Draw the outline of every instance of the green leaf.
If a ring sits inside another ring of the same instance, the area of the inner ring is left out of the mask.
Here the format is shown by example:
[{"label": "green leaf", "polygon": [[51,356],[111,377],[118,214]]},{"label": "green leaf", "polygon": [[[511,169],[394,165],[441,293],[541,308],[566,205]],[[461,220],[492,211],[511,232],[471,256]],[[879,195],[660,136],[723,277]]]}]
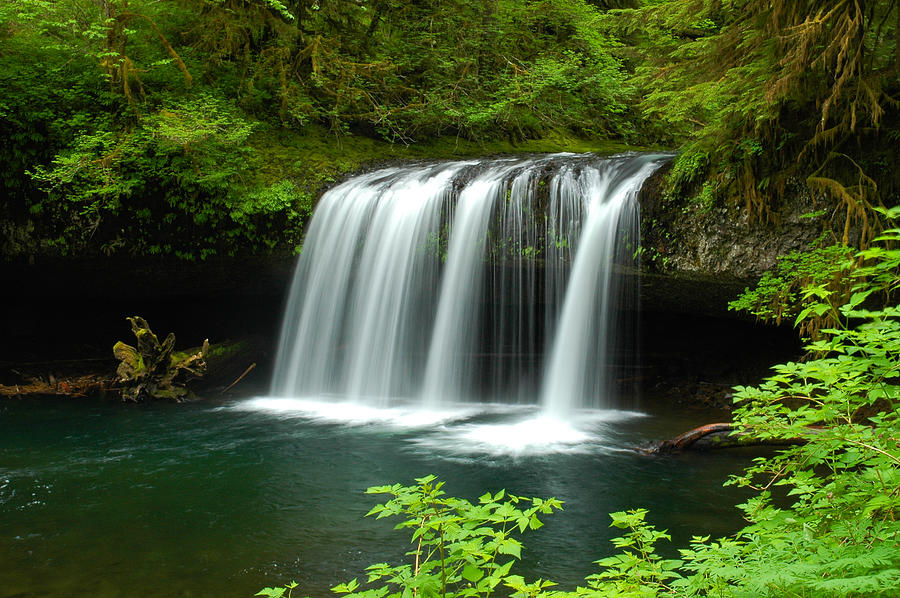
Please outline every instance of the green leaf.
[{"label": "green leaf", "polygon": [[521,543],[513,539],[508,539],[501,542],[498,548],[498,552],[501,554],[505,554],[513,556],[519,560],[521,557]]},{"label": "green leaf", "polygon": [[474,583],[480,580],[484,575],[484,571],[478,567],[474,565],[470,564],[466,564],[463,569],[462,573],[462,577],[467,580]]}]

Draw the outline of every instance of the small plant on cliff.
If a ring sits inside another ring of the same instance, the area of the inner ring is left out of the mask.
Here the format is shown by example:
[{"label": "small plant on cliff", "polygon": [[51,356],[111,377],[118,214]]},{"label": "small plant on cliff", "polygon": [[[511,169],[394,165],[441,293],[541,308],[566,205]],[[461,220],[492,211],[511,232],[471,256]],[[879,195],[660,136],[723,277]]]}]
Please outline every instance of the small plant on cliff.
[{"label": "small plant on cliff", "polygon": [[117,381],[123,385],[121,391],[123,400],[137,402],[149,399],[170,399],[181,401],[189,394],[185,384],[191,379],[202,376],[207,368],[205,360],[209,347],[207,340],[197,353],[174,353],[175,337],[171,332],[161,344],[143,317],[127,317],[137,341],[137,348],[120,341],[113,346],[113,354],[119,362],[117,370]]},{"label": "small plant on cliff", "polygon": [[801,336],[818,339],[820,329],[834,326],[834,310],[816,306],[814,311],[808,311],[809,297],[806,293],[815,292],[820,299],[827,295],[831,304],[839,305],[848,298],[851,285],[849,273],[854,253],[853,247],[838,245],[814,247],[804,252],[796,251],[780,257],[773,269],[765,272],[753,290],[748,288],[736,299],[729,303],[729,309],[747,311],[763,321],[781,324],[784,319],[796,318],[802,313],[803,317],[797,319],[796,324]]}]

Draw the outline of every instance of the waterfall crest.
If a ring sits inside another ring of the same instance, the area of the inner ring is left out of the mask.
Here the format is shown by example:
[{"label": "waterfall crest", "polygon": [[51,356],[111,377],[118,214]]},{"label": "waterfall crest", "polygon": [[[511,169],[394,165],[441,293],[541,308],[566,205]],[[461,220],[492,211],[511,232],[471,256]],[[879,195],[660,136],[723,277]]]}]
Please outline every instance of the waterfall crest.
[{"label": "waterfall crest", "polygon": [[623,285],[615,270],[629,266],[638,241],[637,193],[645,179],[668,157],[659,155],[596,156],[559,154],[546,156],[458,162],[390,168],[354,177],[325,193],[317,207],[295,273],[285,313],[271,393],[283,397],[339,397],[381,406],[403,403],[434,407],[468,401],[539,402],[557,416],[578,408],[614,406],[609,357],[621,325],[617,321],[623,302],[636,293],[636,285]]}]

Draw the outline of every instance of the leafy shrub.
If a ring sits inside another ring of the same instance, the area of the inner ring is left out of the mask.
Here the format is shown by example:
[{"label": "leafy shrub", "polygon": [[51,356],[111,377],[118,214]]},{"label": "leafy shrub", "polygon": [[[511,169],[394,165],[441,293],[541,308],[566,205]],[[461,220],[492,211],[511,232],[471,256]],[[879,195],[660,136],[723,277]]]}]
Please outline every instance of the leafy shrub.
[{"label": "leafy shrub", "polygon": [[[486,493],[474,504],[464,499],[446,496],[442,489],[445,484],[432,475],[417,479],[415,485],[403,486],[399,484],[368,488],[367,493],[392,495],[387,502],[374,506],[367,515],[382,518],[398,516],[404,518],[394,528],[412,530],[411,543],[415,548],[406,554],[412,561],[398,565],[376,563],[367,568],[367,580],[363,585],[356,579],[336,586],[332,591],[350,598],[367,598],[408,595],[453,597],[474,596],[490,596],[501,583],[521,592],[528,588],[538,590],[553,584],[539,581],[527,586],[521,577],[509,575],[514,563],[520,559],[522,544],[514,535],[543,526],[539,516],[561,508],[561,502],[555,499],[525,498],[507,494],[502,490],[494,494]],[[296,583],[284,587],[263,589],[257,595],[277,598],[295,588]],[[381,585],[365,590],[361,588],[377,583]]]},{"label": "leafy shrub", "polygon": [[[770,439],[805,440],[771,457],[760,458],[733,482],[757,490],[758,494],[741,507],[749,524],[733,537],[716,543],[698,542],[683,554],[685,570],[694,573],[678,583],[694,594],[719,593],[728,596],[890,596],[900,590],[900,410],[900,306],[865,307],[875,294],[890,293],[898,287],[900,229],[890,229],[877,239],[879,244],[840,264],[850,290],[845,300],[837,302],[826,281],[811,283],[801,290],[808,303],[797,319],[826,315],[833,327],[819,330],[820,338],[807,346],[814,359],[775,366],[773,374],[757,387],[738,387],[735,398],[742,406],[734,413],[739,430]],[[896,219],[900,211],[895,209],[885,213]]]}]

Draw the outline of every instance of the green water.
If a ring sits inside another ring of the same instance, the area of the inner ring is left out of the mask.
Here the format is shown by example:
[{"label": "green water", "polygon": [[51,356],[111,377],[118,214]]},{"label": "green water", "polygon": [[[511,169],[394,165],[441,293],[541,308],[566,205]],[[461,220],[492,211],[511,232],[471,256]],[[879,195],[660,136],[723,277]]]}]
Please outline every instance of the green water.
[{"label": "green water", "polygon": [[448,492],[473,498],[487,490],[505,488],[516,494],[564,499],[565,510],[547,519],[545,527],[525,538],[523,575],[550,578],[570,587],[594,569],[591,562],[610,552],[607,512],[632,507],[650,507],[652,521],[669,529],[682,546],[692,534],[723,534],[740,524],[732,507],[741,497],[720,483],[746,463],[748,456],[734,453],[647,458],[629,448],[709,421],[709,413],[661,414],[590,424],[588,440],[542,450],[507,450],[493,446],[475,446],[467,434],[498,420],[522,417],[528,413],[472,414],[423,426],[383,423],[333,423],[293,410],[258,409],[244,401],[137,406],[91,400],[71,401],[35,400],[0,402],[0,597],[137,596],[147,597],[250,596],[262,587],[297,580],[310,596],[326,596],[331,585],[360,575],[368,563],[398,560],[406,548],[405,539],[390,523],[362,518],[376,499],[362,492],[371,485],[408,481],[431,472],[446,480]]}]

